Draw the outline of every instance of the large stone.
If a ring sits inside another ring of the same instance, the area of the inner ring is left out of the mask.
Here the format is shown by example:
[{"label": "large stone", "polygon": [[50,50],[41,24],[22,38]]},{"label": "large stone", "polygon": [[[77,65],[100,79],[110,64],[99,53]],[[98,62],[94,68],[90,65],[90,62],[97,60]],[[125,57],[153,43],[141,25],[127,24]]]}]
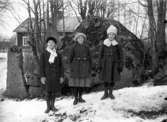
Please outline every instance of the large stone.
[{"label": "large stone", "polygon": [[11,52],[9,49],[8,54],[7,69],[7,88],[4,94],[5,95],[10,97],[23,98],[27,97],[27,93],[23,83],[23,79],[21,71],[19,67],[18,57],[19,53]]},{"label": "large stone", "polygon": [[125,67],[124,67],[122,72],[121,73],[121,77],[119,81],[115,82],[115,84],[114,88],[117,89],[123,88],[126,87],[132,87],[133,86],[132,81],[133,79],[132,70],[129,70]]},{"label": "large stone", "polygon": [[164,66],[164,72],[167,76],[167,64],[165,65]]},{"label": "large stone", "polygon": [[25,75],[27,85],[35,87],[40,87],[41,85],[40,80],[40,76],[36,74],[28,73],[28,71]]},{"label": "large stone", "polygon": [[31,86],[30,85],[29,90],[30,97],[34,98],[35,97],[42,97],[44,94],[44,92],[42,88],[40,87],[35,87]]}]

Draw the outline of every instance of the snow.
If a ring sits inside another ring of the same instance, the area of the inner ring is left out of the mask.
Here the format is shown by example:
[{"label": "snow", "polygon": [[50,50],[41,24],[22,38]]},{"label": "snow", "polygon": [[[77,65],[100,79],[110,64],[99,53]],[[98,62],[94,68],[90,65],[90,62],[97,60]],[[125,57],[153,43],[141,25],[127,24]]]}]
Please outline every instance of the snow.
[{"label": "snow", "polygon": [[[138,115],[134,115],[134,113],[147,112],[158,112],[164,109],[167,110],[167,101],[164,100],[165,97],[167,97],[167,86],[147,86],[147,85],[140,87],[135,87],[125,88],[118,90],[114,90],[113,94],[117,98],[113,100],[109,99],[101,100],[100,99],[104,92],[96,92],[88,94],[83,95],[83,97],[86,101],[86,103],[79,104],[73,107],[73,97],[67,97],[57,98],[55,104],[56,108],[59,110],[55,113],[51,112],[49,114],[45,114],[44,111],[46,108],[46,104],[45,100],[40,99],[24,100],[20,101],[15,99],[11,99],[5,98],[4,101],[0,101],[0,122],[75,122],[132,122],[160,122],[164,119],[167,119],[167,116],[164,114],[160,114],[153,118],[143,118]],[[7,59],[7,55],[4,53],[0,55],[1,62],[0,60],[0,89],[5,90],[7,65],[6,66]]]},{"label": "snow", "polygon": [[5,102],[1,102],[0,105],[0,110],[2,111],[0,117],[0,121],[3,122],[36,122],[40,121],[40,118],[46,116],[43,112],[45,106],[44,104],[43,106],[44,102],[36,100],[26,101],[27,100],[23,101],[19,102],[20,101],[9,100],[5,100]]},{"label": "snow", "polygon": [[6,87],[6,80],[7,66],[7,53],[0,53],[0,90],[7,88]]},{"label": "snow", "polygon": [[51,112],[48,114],[43,114],[46,107],[46,104],[44,100],[35,99],[31,100],[18,101],[10,99],[6,99],[2,102],[0,102],[0,122],[24,122],[22,121],[30,122],[54,122],[59,120],[63,118],[63,122],[71,122],[76,120],[76,122],[113,122],[159,122],[163,120],[161,119],[167,118],[165,115],[161,115],[154,119],[143,119],[138,116],[133,116],[129,111],[137,112],[144,111],[158,111],[162,109],[167,106],[167,101],[164,100],[164,97],[167,96],[167,86],[147,87],[143,86],[145,87],[127,88],[116,90],[113,92],[116,98],[115,100],[106,99],[102,101],[100,98],[102,96],[103,92],[92,93],[84,95],[83,97],[86,101],[86,103],[80,104],[73,106],[73,97],[57,98],[55,104],[55,105],[58,110],[56,113]]}]

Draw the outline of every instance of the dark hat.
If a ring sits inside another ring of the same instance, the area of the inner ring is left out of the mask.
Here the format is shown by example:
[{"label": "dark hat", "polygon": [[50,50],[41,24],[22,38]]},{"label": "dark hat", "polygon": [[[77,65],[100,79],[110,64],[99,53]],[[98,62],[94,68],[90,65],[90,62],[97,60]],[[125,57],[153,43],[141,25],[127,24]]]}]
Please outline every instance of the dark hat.
[{"label": "dark hat", "polygon": [[50,40],[54,41],[56,45],[57,43],[57,41],[55,37],[49,37],[46,39],[46,43]]}]

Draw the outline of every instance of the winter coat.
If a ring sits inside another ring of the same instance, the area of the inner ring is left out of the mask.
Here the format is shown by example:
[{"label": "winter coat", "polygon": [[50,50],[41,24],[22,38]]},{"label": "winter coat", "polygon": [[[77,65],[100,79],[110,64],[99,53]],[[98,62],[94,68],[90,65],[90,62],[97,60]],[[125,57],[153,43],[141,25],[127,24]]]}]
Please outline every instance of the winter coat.
[{"label": "winter coat", "polygon": [[71,78],[72,78],[69,82],[69,86],[78,87],[89,87],[91,83],[91,81],[89,80],[91,72],[91,56],[90,51],[88,46],[84,44],[80,45],[81,44],[76,43],[72,48],[70,53],[69,60],[71,68]]},{"label": "winter coat", "polygon": [[60,93],[61,87],[60,81],[60,77],[63,77],[64,72],[63,67],[63,66],[60,54],[58,52],[58,56],[56,57],[55,58],[54,63],[49,63],[49,60],[48,62],[50,55],[50,53],[49,52],[45,50],[41,55],[40,60],[41,77],[46,77],[46,91],[49,92],[55,93],[58,92]]},{"label": "winter coat", "polygon": [[103,44],[101,47],[99,58],[99,62],[98,63],[100,71],[99,77],[102,82],[114,83],[116,81],[120,80],[120,72],[122,71],[123,65],[123,61],[122,50],[120,44],[116,45],[115,46],[111,45],[109,47]]}]

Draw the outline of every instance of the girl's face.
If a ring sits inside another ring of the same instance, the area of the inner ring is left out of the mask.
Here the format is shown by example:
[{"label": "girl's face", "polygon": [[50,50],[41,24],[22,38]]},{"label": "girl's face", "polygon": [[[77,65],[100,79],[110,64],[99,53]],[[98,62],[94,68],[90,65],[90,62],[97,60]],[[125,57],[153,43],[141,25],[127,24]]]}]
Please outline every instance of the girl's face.
[{"label": "girl's face", "polygon": [[55,48],[56,46],[55,42],[53,40],[49,40],[47,43],[47,47],[51,49]]},{"label": "girl's face", "polygon": [[83,36],[79,36],[77,39],[77,41],[79,44],[83,44],[84,40],[84,37]]},{"label": "girl's face", "polygon": [[115,35],[116,37],[115,33],[109,33],[108,36],[109,40],[111,40],[115,39]]}]

